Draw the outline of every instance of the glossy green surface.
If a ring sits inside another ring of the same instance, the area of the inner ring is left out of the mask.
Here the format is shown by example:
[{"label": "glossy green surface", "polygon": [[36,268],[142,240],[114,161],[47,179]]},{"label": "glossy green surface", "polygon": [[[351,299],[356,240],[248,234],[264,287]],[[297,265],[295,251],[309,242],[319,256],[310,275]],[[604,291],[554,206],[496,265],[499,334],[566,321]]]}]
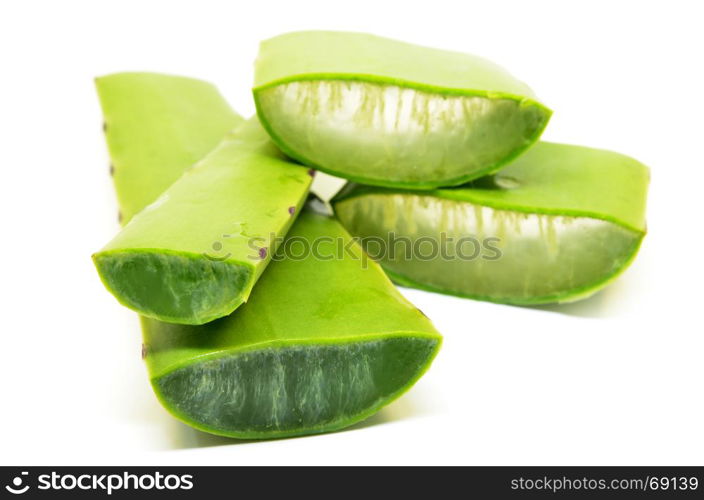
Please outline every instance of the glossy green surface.
[{"label": "glossy green surface", "polygon": [[190,168],[155,201],[136,215],[109,244],[93,257],[104,284],[121,303],[146,316],[175,323],[201,324],[229,314],[247,299],[253,286],[268,263],[280,237],[286,234],[306,197],[312,178],[305,168],[286,161],[254,118],[238,128],[202,160]]},{"label": "glossy green surface", "polygon": [[304,211],[289,233],[289,237],[310,243],[325,238],[318,248],[320,259],[311,254],[302,260],[288,259],[272,263],[255,288],[248,302],[228,317],[200,326],[177,325],[144,319],[143,326],[148,366],[155,390],[164,405],[177,417],[195,427],[213,433],[246,438],[276,437],[327,431],[345,427],[370,415],[408,389],[427,368],[440,345],[440,338],[428,319],[398,293],[378,265],[368,262],[364,267],[361,249],[357,245],[351,246],[351,254],[339,255],[337,239],[346,245],[350,238],[335,219]]},{"label": "glossy green surface", "polygon": [[[353,235],[367,239],[368,250],[379,258],[386,271],[399,284],[491,301],[521,304],[535,304],[576,300],[594,293],[615,278],[633,259],[645,234],[645,207],[649,175],[647,168],[635,160],[616,153],[588,148],[548,143],[540,143],[493,177],[482,179],[461,187],[418,192],[349,185],[333,200],[336,215]],[[385,243],[386,252],[381,255],[379,243],[370,238],[381,238],[388,243],[391,232],[395,235],[395,244]]]},{"label": "glossy green surface", "polygon": [[548,122],[551,112],[537,101],[528,87],[491,62],[471,55],[433,49],[360,33],[311,31],[285,34],[263,42],[256,65],[254,96],[260,118],[277,145],[290,156],[304,163],[336,175],[368,184],[415,189],[459,184],[496,170],[535,142]]},{"label": "glossy green surface", "polygon": [[[368,416],[406,391],[428,367],[440,344],[440,337],[429,321],[397,292],[376,264],[367,262],[364,267],[359,247],[352,245],[352,254],[341,260],[290,259],[272,262],[258,284],[248,302],[229,316],[202,326],[173,325],[142,317],[145,358],[154,389],[165,408],[178,418],[200,429],[222,435],[245,438],[266,438],[322,432],[342,428]],[[314,240],[320,236],[337,236],[349,243],[349,236],[335,220],[305,211],[294,225],[291,235]],[[140,209],[141,192],[123,189],[124,201]],[[188,150],[190,133],[171,145],[161,145],[153,151],[158,155],[163,147]],[[177,108],[173,108],[174,118],[180,118]],[[190,125],[194,129],[202,125],[193,121]],[[141,148],[143,143],[135,140],[134,147]]]},{"label": "glossy green surface", "polygon": [[245,121],[234,112],[212,84],[196,79],[152,73],[118,73],[97,78],[95,82],[104,118],[104,127],[111,160],[111,170],[121,211],[121,223],[126,223],[142,208],[151,203],[189,167],[208,153],[220,142],[226,132]]}]

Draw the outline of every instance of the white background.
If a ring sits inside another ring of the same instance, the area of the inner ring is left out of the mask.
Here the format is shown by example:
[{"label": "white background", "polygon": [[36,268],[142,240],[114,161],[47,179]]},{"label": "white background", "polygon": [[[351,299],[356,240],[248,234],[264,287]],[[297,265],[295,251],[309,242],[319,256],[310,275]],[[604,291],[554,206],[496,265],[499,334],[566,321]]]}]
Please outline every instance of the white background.
[{"label": "white background", "polygon": [[[0,11],[0,201],[1,205],[0,464],[704,464],[704,378],[702,224],[704,219],[702,18],[695,2],[541,2],[348,1],[112,2],[3,2]],[[187,75],[214,81],[243,116],[254,112],[249,90],[258,41],[285,31],[314,28],[365,31],[428,45],[474,53],[494,60],[531,85],[555,113],[543,138],[616,150],[637,158],[652,168],[647,237],[635,264],[613,286],[587,301],[560,307],[527,308],[503,306],[404,289],[404,294],[427,314],[445,336],[444,347],[428,374],[405,396],[362,425],[333,434],[267,442],[235,442],[194,431],[170,417],[153,397],[141,358],[137,315],[121,307],[103,288],[89,258],[119,229],[93,76],[124,70],[145,70]]]}]

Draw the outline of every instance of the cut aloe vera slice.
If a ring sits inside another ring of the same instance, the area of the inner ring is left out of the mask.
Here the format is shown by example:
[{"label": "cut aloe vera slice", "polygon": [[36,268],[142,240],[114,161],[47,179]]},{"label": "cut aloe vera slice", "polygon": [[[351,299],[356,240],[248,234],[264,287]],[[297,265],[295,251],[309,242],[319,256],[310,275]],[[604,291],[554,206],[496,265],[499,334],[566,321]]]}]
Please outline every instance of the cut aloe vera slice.
[{"label": "cut aloe vera slice", "polygon": [[336,215],[351,234],[361,238],[370,253],[377,257],[392,279],[402,285],[490,301],[519,304],[534,304],[572,301],[589,296],[606,285],[625,269],[635,256],[645,233],[645,208],[649,173],[647,167],[632,159],[613,152],[560,144],[540,143],[495,175],[460,187],[419,192],[378,188],[349,184],[333,201]]},{"label": "cut aloe vera slice", "polygon": [[494,171],[521,153],[538,139],[552,113],[537,101],[528,87],[494,64],[475,56],[422,47],[366,34],[316,31],[290,33],[262,42],[256,65],[254,97],[260,119],[278,146],[290,156],[306,164],[335,175],[367,184],[416,189],[459,184]]},{"label": "cut aloe vera slice", "polygon": [[183,171],[202,158],[216,146],[228,131],[245,121],[233,111],[215,87],[210,83],[190,78],[151,73],[118,73],[95,79],[104,118],[104,126],[111,159],[111,170],[120,207],[120,221],[125,224],[142,208],[153,202],[168,187],[179,178]]},{"label": "cut aloe vera slice", "polygon": [[94,256],[94,262],[105,285],[122,304],[146,316],[175,323],[201,324],[229,314],[247,299],[252,288],[269,261],[279,238],[286,234],[307,195],[312,179],[306,168],[287,162],[254,118],[238,128],[201,161],[189,169],[154,202],[135,215],[116,237]]},{"label": "cut aloe vera slice", "polygon": [[[399,295],[374,262],[364,263],[360,248],[353,244],[345,258],[319,261],[313,256],[272,262],[247,303],[227,317],[202,326],[173,325],[142,317],[144,353],[154,389],[167,410],[190,425],[209,432],[240,438],[269,438],[329,431],[341,428],[363,419],[408,390],[428,367],[442,340],[428,320]],[[346,245],[351,238],[337,222],[326,217],[304,212],[292,228],[292,237],[309,242],[340,237]],[[120,201],[141,210],[142,195],[127,182]],[[158,156],[164,147],[188,151],[190,134],[185,134],[172,145],[157,143],[154,154]],[[142,140],[126,145],[128,149],[145,147]],[[179,106],[167,110],[179,119]],[[179,169],[173,162],[170,168]]]},{"label": "cut aloe vera slice", "polygon": [[308,253],[304,258],[288,258],[271,264],[255,288],[248,302],[228,317],[202,326],[175,325],[148,319],[143,320],[146,359],[155,392],[164,406],[178,418],[192,426],[211,433],[243,438],[268,438],[329,431],[342,428],[369,416],[407,390],[426,370],[440,345],[440,337],[428,319],[400,295],[376,263],[366,263],[360,246],[350,245],[348,253],[339,253],[339,244],[347,246],[351,239],[338,222],[329,217],[306,211],[302,214],[289,233],[292,254],[317,245],[317,252]]}]

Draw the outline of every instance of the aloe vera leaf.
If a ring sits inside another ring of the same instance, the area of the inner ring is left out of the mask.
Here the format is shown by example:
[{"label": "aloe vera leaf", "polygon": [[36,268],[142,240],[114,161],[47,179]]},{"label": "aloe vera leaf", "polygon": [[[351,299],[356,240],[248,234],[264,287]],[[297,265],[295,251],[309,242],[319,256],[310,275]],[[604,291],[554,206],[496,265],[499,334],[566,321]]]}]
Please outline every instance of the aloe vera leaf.
[{"label": "aloe vera leaf", "polygon": [[338,242],[348,245],[350,237],[335,219],[304,210],[287,237],[313,245],[314,241],[328,240],[318,247],[322,260],[309,253],[303,260],[289,259],[272,263],[254,290],[248,302],[228,317],[202,326],[176,325],[143,318],[146,359],[155,392],[163,405],[179,419],[194,427],[212,433],[242,438],[268,438],[329,431],[342,428],[369,416],[407,390],[426,370],[440,345],[440,337],[425,316],[402,297],[375,263],[364,267],[364,256],[359,246],[353,245],[348,256],[337,253]]},{"label": "aloe vera leaf", "polygon": [[124,305],[146,316],[175,323],[202,324],[229,314],[245,301],[275,250],[278,239],[286,234],[306,198],[312,179],[306,168],[291,163],[275,148],[255,117],[239,127],[202,160],[190,168],[155,201],[137,214],[93,259],[105,286]]},{"label": "aloe vera leaf", "polygon": [[348,184],[333,201],[336,215],[350,233],[374,245],[373,254],[379,254],[380,238],[384,240],[385,253],[376,257],[393,280],[401,285],[489,301],[518,304],[536,304],[577,300],[591,295],[615,279],[633,260],[645,234],[645,210],[649,173],[647,167],[633,159],[613,152],[582,147],[541,142],[492,177],[480,179],[462,187],[424,191],[395,190]]},{"label": "aloe vera leaf", "polygon": [[[338,429],[364,419],[408,390],[427,369],[439,348],[441,338],[430,322],[397,292],[373,261],[364,268],[360,247],[352,244],[348,257],[341,260],[317,261],[310,255],[304,261],[289,259],[272,262],[247,303],[227,317],[202,326],[173,325],[142,317],[144,346],[143,351],[153,387],[164,407],[178,418],[204,431],[239,438],[266,438],[322,432]],[[304,211],[289,234],[311,241],[322,235],[327,238],[341,236],[346,245],[350,237],[335,220]],[[157,156],[163,147],[188,150],[191,135],[187,133],[171,145],[159,143],[154,151]],[[122,200],[140,210],[141,193],[127,186]],[[145,143],[137,140],[126,147],[142,148]],[[167,110],[180,119],[178,106]],[[212,380],[213,386],[190,385]],[[188,100],[188,95],[174,95],[178,99]],[[189,124],[195,129],[201,125],[195,121]],[[207,403],[200,407],[198,398]],[[277,425],[264,425],[275,420]]]},{"label": "aloe vera leaf", "polygon": [[456,185],[495,171],[521,153],[538,139],[552,112],[537,101],[532,91],[495,64],[475,56],[423,47],[361,33],[309,31],[285,34],[262,42],[255,68],[254,100],[262,123],[279,147],[290,156],[303,163],[332,174],[366,184],[417,189]]},{"label": "aloe vera leaf", "polygon": [[226,132],[241,124],[245,120],[233,111],[215,87],[207,82],[190,78],[152,73],[119,73],[96,78],[95,83],[104,117],[104,127],[111,160],[111,170],[120,207],[120,220],[124,224],[143,208],[154,201],[168,187],[179,178],[183,171],[202,158],[218,144]]}]

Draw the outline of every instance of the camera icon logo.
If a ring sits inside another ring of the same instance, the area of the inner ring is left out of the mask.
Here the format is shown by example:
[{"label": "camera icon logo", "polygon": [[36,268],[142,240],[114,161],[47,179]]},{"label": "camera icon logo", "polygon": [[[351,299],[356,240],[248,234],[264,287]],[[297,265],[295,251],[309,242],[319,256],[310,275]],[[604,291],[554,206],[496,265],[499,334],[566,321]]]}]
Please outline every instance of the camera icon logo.
[{"label": "camera icon logo", "polygon": [[28,471],[22,471],[20,476],[14,477],[12,481],[12,485],[6,485],[5,487],[7,491],[11,493],[16,495],[23,494],[29,490],[30,486],[26,485],[22,488],[23,481],[23,477],[28,475]]}]

